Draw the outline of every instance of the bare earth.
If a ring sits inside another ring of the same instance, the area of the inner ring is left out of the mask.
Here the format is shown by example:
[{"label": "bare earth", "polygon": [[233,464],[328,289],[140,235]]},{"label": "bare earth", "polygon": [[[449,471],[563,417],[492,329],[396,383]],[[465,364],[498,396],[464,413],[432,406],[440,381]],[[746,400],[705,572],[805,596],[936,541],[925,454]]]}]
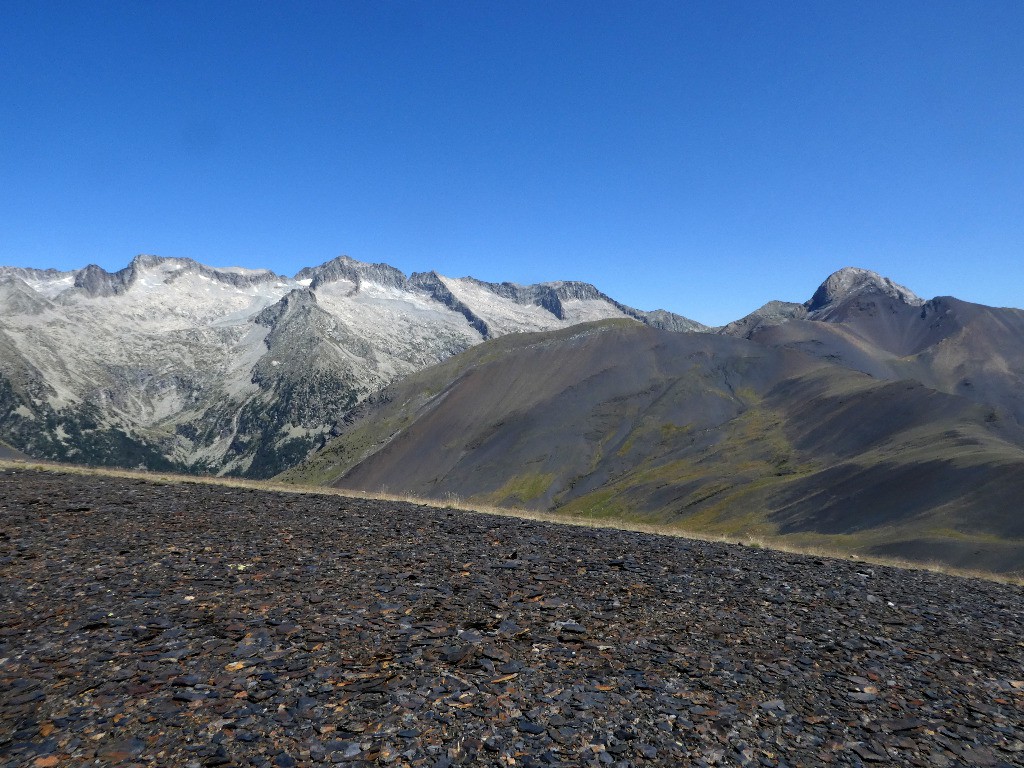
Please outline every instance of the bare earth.
[{"label": "bare earth", "polygon": [[1024,764],[1024,591],[1022,587],[644,534],[576,528],[396,503],[17,470],[0,472],[0,762],[5,766],[309,766],[331,764],[530,766],[823,765],[1007,766]]}]

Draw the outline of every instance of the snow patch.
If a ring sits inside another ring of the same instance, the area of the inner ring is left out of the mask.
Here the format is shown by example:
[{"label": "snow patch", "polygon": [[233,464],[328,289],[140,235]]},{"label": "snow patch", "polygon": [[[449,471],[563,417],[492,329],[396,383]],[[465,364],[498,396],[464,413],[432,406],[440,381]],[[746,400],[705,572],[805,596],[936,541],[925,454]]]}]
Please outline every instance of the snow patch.
[{"label": "snow patch", "polygon": [[24,282],[30,286],[36,292],[49,299],[53,299],[60,294],[74,286],[75,276],[74,272],[61,273],[59,277],[49,278],[23,278]]}]

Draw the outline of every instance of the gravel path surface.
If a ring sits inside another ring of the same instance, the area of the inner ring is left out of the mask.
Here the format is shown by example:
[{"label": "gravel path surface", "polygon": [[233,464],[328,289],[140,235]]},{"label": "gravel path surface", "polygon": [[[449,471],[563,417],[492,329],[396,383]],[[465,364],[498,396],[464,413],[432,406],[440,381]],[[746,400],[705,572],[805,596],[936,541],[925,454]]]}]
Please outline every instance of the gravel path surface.
[{"label": "gravel path surface", "polygon": [[1024,765],[1024,591],[1021,587],[665,537],[537,523],[405,504],[18,470],[0,473],[0,764],[7,766],[307,766],[336,764],[528,766],[843,765],[987,766]]}]

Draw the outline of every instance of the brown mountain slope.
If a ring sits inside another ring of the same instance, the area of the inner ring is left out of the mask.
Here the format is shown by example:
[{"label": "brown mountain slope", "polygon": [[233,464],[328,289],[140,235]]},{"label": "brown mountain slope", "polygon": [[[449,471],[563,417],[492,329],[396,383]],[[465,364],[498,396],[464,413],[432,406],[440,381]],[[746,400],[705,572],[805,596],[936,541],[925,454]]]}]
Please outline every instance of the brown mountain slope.
[{"label": "brown mountain slope", "polygon": [[343,435],[284,478],[362,490],[400,492],[438,499],[454,495],[477,502],[560,510],[570,514],[648,519],[718,533],[792,536],[856,548],[921,557],[936,553],[949,562],[1008,570],[1024,566],[1024,527],[1011,501],[1024,493],[1024,438],[1016,424],[995,418],[989,407],[909,381],[885,381],[800,351],[717,335],[669,333],[622,321],[499,339],[403,380],[355,414]]},{"label": "brown mountain slope", "polygon": [[[791,320],[782,324],[757,328],[750,335],[751,340],[769,347],[796,349],[824,360],[884,379],[913,379],[935,389],[991,406],[1000,414],[1024,424],[1024,310],[984,307],[948,297],[939,297],[919,307],[905,307],[887,316],[885,322],[876,322],[879,314],[849,315],[844,322]],[[903,329],[898,340],[893,336],[891,319],[899,316]]]},{"label": "brown mountain slope", "polygon": [[823,283],[808,302],[802,305],[773,302],[720,330],[724,334],[745,337],[767,346],[792,348],[879,378],[894,380],[913,379],[930,387],[993,407],[1000,415],[1024,424],[1024,310],[989,307],[942,296],[925,302],[905,288],[869,271],[849,268],[836,273]]}]

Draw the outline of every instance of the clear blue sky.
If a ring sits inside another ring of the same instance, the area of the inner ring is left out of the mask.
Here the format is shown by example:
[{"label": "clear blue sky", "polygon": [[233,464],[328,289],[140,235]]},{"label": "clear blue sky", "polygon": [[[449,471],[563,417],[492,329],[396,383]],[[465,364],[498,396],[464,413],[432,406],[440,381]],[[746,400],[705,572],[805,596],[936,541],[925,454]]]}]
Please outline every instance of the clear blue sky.
[{"label": "clear blue sky", "polygon": [[666,308],[711,324],[725,323],[773,298],[804,301],[830,272],[847,264],[875,268],[927,297],[946,293],[989,304],[1024,307],[1024,2],[1003,2],[698,2],[524,1],[138,2],[6,2],[0,27],[0,264],[76,268],[92,262],[117,270],[138,253],[187,256],[212,265],[264,266],[288,274],[343,253],[413,271],[521,282],[579,278],[640,309]]}]

